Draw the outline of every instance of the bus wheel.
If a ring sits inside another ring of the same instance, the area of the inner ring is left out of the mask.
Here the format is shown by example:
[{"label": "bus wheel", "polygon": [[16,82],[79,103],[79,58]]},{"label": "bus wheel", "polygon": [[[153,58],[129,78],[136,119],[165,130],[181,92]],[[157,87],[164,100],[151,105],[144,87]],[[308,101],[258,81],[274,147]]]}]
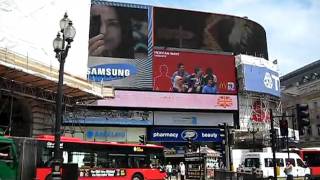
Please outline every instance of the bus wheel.
[{"label": "bus wheel", "polygon": [[305,175],[304,180],[311,180],[311,176],[309,175]]},{"label": "bus wheel", "polygon": [[272,177],[268,177],[267,180],[273,180],[275,178]]},{"label": "bus wheel", "polygon": [[132,179],[133,180],[144,180],[143,176],[139,174],[135,174]]}]

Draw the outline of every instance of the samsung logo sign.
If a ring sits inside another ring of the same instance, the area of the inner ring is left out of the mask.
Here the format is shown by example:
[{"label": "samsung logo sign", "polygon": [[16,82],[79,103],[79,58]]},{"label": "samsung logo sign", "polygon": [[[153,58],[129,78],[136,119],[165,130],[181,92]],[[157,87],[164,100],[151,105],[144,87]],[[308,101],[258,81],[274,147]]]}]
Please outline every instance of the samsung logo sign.
[{"label": "samsung logo sign", "polygon": [[129,64],[101,64],[103,65],[92,66],[94,67],[89,67],[87,72],[89,80],[98,82],[103,81],[109,81],[127,78],[127,77],[138,74],[137,73],[137,68],[135,65]]}]

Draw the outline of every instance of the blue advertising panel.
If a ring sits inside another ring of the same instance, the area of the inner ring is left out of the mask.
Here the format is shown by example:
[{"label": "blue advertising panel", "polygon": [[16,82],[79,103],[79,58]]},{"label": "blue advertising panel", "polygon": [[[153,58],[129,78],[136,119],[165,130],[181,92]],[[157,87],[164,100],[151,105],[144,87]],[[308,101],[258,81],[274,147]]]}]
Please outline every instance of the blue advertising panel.
[{"label": "blue advertising panel", "polygon": [[266,67],[261,67],[252,65],[244,64],[243,63],[244,85],[244,90],[249,91],[257,92],[261,93],[265,93],[279,97],[280,95],[280,86],[279,73],[275,71],[271,70]]},{"label": "blue advertising panel", "polygon": [[193,142],[222,142],[222,138],[220,135],[221,133],[219,129],[202,129],[182,128],[154,128],[148,131],[148,141],[161,142],[186,142],[188,138],[191,138]]}]

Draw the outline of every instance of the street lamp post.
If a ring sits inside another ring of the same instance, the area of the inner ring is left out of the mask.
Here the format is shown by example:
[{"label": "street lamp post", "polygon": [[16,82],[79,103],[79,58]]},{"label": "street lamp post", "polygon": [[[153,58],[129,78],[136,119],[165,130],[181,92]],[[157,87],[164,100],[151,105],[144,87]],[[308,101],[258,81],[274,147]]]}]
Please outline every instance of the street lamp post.
[{"label": "street lamp post", "polygon": [[[60,21],[60,26],[61,30],[58,33],[56,38],[54,39],[53,44],[54,50],[56,54],[56,57],[60,63],[59,74],[56,101],[56,112],[55,117],[56,115],[55,128],[55,134],[54,155],[54,159],[52,165],[52,179],[57,180],[61,180],[61,175],[60,170],[62,162],[62,156],[60,148],[61,134],[62,110],[63,92],[62,85],[63,87],[63,82],[64,66],[65,60],[68,54],[69,48],[71,48],[71,42],[72,42],[76,32],[75,28],[72,25],[72,21],[68,17],[66,12],[64,16]],[[60,37],[62,33],[62,38]]]},{"label": "street lamp post", "polygon": [[251,135],[252,133],[252,139],[253,149],[255,150],[256,149],[255,146],[255,135],[258,131],[259,133],[259,128],[255,128],[253,125],[252,129],[250,128],[248,128],[248,131]]}]

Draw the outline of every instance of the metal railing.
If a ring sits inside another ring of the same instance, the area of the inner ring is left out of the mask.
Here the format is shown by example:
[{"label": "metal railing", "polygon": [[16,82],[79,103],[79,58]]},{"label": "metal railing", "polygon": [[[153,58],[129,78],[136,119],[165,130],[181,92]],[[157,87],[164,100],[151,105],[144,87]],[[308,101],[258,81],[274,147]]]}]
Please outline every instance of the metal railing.
[{"label": "metal railing", "polygon": [[220,170],[218,170],[218,169],[214,171],[214,180],[261,180],[263,179],[261,175],[259,174],[243,173],[230,171]]}]

